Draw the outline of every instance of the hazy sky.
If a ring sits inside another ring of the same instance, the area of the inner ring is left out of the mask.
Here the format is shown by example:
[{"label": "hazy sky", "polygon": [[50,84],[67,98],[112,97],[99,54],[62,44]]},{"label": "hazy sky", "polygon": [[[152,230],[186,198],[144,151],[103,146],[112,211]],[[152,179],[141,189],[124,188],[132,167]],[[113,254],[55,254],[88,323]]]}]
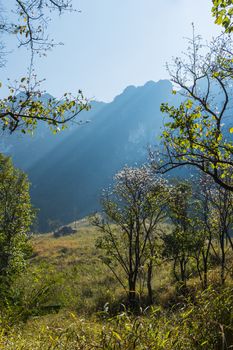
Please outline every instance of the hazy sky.
[{"label": "hazy sky", "polygon": [[[142,85],[147,81],[168,78],[165,66],[166,61],[171,61],[172,56],[178,56],[186,47],[184,37],[191,36],[192,32],[191,23],[195,23],[196,31],[208,40],[221,30],[214,24],[214,20],[211,16],[211,0],[73,0],[74,5],[83,12],[54,17],[49,27],[49,33],[58,42],[63,42],[64,46],[57,47],[44,58],[37,60],[36,67],[39,78],[46,78],[43,88],[53,95],[59,97],[63,92],[68,91],[74,92],[81,88],[87,97],[93,97],[99,100],[109,101],[123,90],[127,85]],[[0,74],[3,81],[8,77],[12,79],[24,75],[28,61],[28,54],[24,49],[16,50],[8,56],[8,64]],[[13,49],[15,45],[12,39],[8,39],[8,46]],[[10,2],[14,0],[6,0]]]}]

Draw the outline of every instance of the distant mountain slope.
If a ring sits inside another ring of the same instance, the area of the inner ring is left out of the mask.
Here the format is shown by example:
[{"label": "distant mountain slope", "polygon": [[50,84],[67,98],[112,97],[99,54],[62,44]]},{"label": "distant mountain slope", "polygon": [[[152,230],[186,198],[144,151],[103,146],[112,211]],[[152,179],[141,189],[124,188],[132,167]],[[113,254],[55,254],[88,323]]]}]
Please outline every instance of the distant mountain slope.
[{"label": "distant mountain slope", "polygon": [[40,209],[39,216],[40,228],[46,231],[48,227],[48,219],[58,219],[63,223],[71,222],[92,212],[99,209],[99,197],[103,188],[107,187],[111,183],[113,175],[125,164],[131,165],[145,161],[147,156],[147,146],[156,142],[161,131],[163,120],[160,110],[160,104],[164,101],[174,103],[174,97],[171,93],[172,85],[168,80],[163,80],[156,83],[151,81],[140,87],[131,86],[126,89],[110,103],[95,102],[90,112],[84,112],[82,117],[93,120],[89,123],[78,127],[74,127],[57,136],[51,135],[43,125],[38,129],[34,138],[27,137],[22,140],[14,135],[4,139],[1,146],[12,155],[16,165],[27,171],[32,183],[32,197],[34,205]]},{"label": "distant mountain slope", "polygon": [[[59,133],[55,135],[51,132],[46,124],[42,122],[39,122],[36,130],[33,135],[25,134],[20,134],[20,132],[16,132],[11,135],[3,133],[0,137],[0,152],[7,154],[12,156],[14,161],[15,165],[22,168],[23,170],[27,171],[38,161],[55,148],[62,142],[71,135],[74,130],[77,130],[78,126],[76,123],[71,123],[67,129],[63,132]],[[90,111],[80,114],[80,118],[78,118],[78,122],[82,123],[86,125],[86,121],[89,121],[89,119],[94,119],[94,115],[99,111],[100,111],[105,104],[102,102],[97,102],[93,101],[92,104],[92,108]],[[48,97],[43,95],[43,97],[45,104]]]}]

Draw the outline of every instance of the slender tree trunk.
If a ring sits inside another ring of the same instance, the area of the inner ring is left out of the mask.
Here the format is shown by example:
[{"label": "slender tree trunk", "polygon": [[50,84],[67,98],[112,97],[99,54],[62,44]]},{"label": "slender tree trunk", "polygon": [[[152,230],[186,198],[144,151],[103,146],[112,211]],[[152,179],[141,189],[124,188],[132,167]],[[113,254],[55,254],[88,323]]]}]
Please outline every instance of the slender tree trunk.
[{"label": "slender tree trunk", "polygon": [[207,289],[208,285],[208,279],[207,270],[204,270],[203,277],[203,288],[204,290]]},{"label": "slender tree trunk", "polygon": [[135,276],[131,274],[129,277],[128,282],[129,289],[128,294],[128,301],[129,305],[131,308],[135,308],[136,304],[136,281]]},{"label": "slender tree trunk", "polygon": [[176,271],[177,259],[176,257],[173,262],[173,274],[177,282],[181,281],[180,280],[180,279]]},{"label": "slender tree trunk", "polygon": [[222,252],[221,265],[221,284],[224,285],[225,281],[225,252]]},{"label": "slender tree trunk", "polygon": [[207,289],[208,285],[208,256],[205,256],[203,252],[203,289]]},{"label": "slender tree trunk", "polygon": [[186,259],[184,258],[183,257],[180,261],[180,265],[181,279],[182,283],[184,286],[185,288],[186,286]]},{"label": "slender tree trunk", "polygon": [[221,273],[220,271],[221,284],[224,285],[225,281],[225,265],[226,261],[225,246],[225,234],[222,233],[220,242],[221,248]]},{"label": "slender tree trunk", "polygon": [[153,303],[153,298],[152,283],[153,267],[153,263],[151,260],[148,265],[147,276],[147,282],[148,298],[148,302],[151,306]]},{"label": "slender tree trunk", "polygon": [[199,255],[195,257],[196,262],[196,266],[200,281],[203,289],[204,289],[204,283],[202,273],[200,266],[200,255]]}]

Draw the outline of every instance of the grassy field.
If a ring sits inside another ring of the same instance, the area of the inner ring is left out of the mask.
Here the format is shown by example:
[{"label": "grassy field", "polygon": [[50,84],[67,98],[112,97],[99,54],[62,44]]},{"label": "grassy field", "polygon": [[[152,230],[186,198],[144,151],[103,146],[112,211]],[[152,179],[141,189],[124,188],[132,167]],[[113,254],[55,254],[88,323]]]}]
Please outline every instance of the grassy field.
[{"label": "grassy field", "polygon": [[[190,284],[190,289],[195,296],[195,300],[187,300],[177,297],[175,285],[171,276],[170,264],[166,263],[156,268],[154,275],[153,286],[155,293],[155,305],[147,309],[143,302],[137,315],[132,315],[124,309],[125,292],[99,258],[99,252],[95,246],[95,242],[99,235],[96,229],[89,225],[86,219],[70,225],[78,231],[70,236],[55,238],[52,233],[34,236],[31,240],[34,252],[32,258],[29,262],[25,273],[16,280],[11,289],[12,301],[8,311],[1,315],[0,349],[13,350],[23,349],[28,350],[37,350],[62,349],[66,350],[81,349],[85,350],[100,349],[106,350],[117,349],[180,350],[195,349],[222,350],[230,348],[224,345],[227,338],[228,346],[233,345],[233,299],[232,287],[229,285],[223,290],[211,286],[205,293],[201,293],[197,278],[193,278]],[[213,279],[217,272],[213,270]]]},{"label": "grassy field", "polygon": [[[77,233],[66,237],[54,238],[52,233],[35,236],[32,240],[32,244],[34,252],[34,256],[30,263],[30,267],[28,271],[29,276],[38,273],[38,279],[46,280],[47,285],[51,278],[52,288],[54,291],[52,299],[55,304],[61,303],[62,307],[67,307],[75,311],[84,312],[85,315],[97,311],[102,311],[106,303],[115,304],[119,304],[119,301],[124,302],[125,294],[124,290],[115,279],[113,274],[109,270],[103,263],[99,257],[100,253],[95,246],[96,239],[100,236],[97,229],[88,224],[88,220],[83,220],[71,225],[73,229],[77,229]],[[170,283],[171,277],[169,264],[165,264],[162,269],[158,266],[155,270],[155,274],[153,284],[153,288],[160,294],[161,290],[167,290],[168,294],[171,287]],[[60,290],[58,292],[55,288]]]},{"label": "grassy field", "polygon": [[[99,234],[96,230],[85,221],[81,221],[75,224],[76,233],[72,235],[58,238],[54,238],[52,233],[35,236],[32,240],[34,255],[30,262],[30,267],[28,268],[26,281],[31,280],[31,285],[35,284],[35,290],[38,290],[38,284],[41,289],[47,286],[46,295],[46,305],[57,308],[68,309],[76,312],[88,314],[99,310],[108,300],[111,297],[109,291],[113,289],[117,292],[121,293],[121,288],[118,287],[113,277],[110,275],[108,270],[98,257],[98,252],[95,247],[95,242]],[[25,275],[21,282],[25,282]]]}]

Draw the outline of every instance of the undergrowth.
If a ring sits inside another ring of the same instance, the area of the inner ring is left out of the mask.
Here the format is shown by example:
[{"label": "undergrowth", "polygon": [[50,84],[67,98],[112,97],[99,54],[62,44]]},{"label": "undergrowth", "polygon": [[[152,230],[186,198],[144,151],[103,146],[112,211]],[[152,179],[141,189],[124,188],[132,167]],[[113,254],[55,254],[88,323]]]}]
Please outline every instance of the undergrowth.
[{"label": "undergrowth", "polygon": [[233,348],[233,287],[228,281],[224,287],[218,286],[216,282],[218,271],[212,271],[210,278],[210,287],[202,292],[195,275],[191,280],[186,293],[182,293],[172,279],[168,264],[156,269],[153,283],[154,291],[154,305],[146,308],[146,299],[139,296],[140,301],[137,312],[131,313],[127,310],[125,301],[124,292],[98,258],[94,244],[97,236],[97,232],[85,225],[77,234],[64,238],[54,239],[51,234],[35,237],[32,242],[34,246],[35,253],[25,273],[17,278],[8,293],[8,299],[0,314],[0,349],[9,350],[53,350],[57,349],[66,350],[90,350],[94,349],[113,350],[211,350],[227,350]]}]

